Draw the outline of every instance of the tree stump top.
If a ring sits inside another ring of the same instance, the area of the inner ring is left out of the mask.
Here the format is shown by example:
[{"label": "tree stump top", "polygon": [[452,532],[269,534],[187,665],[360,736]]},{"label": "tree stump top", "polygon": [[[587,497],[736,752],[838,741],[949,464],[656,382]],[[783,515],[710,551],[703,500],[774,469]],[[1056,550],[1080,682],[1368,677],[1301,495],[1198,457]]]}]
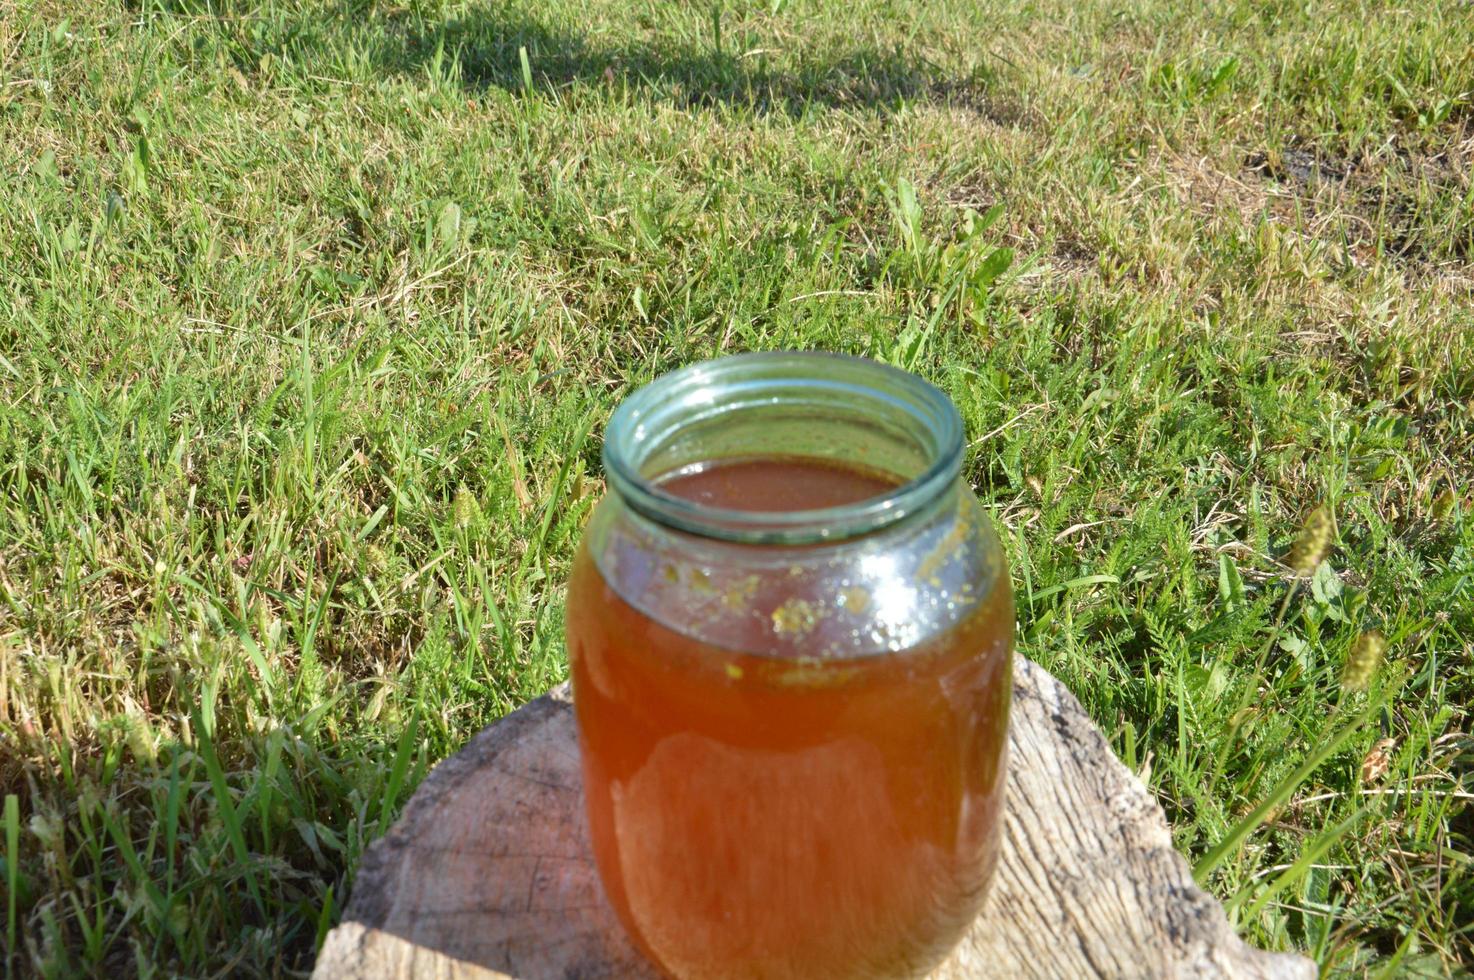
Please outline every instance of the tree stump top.
[{"label": "tree stump top", "polygon": [[[590,849],[584,811],[574,715],[565,684],[487,729],[428,775],[389,834],[367,849],[342,923],[327,937],[313,977],[351,980],[549,978],[654,980],[657,975],[634,950],[604,898]],[[935,980],[992,977],[1213,977],[1313,980],[1317,970],[1308,959],[1250,949],[1234,934],[1219,903],[1195,885],[1185,860],[1174,850],[1165,816],[1147,791],[1117,759],[1074,697],[1043,669],[1021,657],[1016,660],[1009,750],[1010,770],[1000,868],[983,911],[953,955],[930,976]]]}]

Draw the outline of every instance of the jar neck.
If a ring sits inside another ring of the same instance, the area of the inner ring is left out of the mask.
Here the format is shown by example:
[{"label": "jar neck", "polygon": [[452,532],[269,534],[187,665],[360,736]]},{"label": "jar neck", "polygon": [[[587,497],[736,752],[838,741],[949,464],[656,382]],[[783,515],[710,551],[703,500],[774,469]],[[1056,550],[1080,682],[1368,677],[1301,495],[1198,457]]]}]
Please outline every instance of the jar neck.
[{"label": "jar neck", "polygon": [[[869,360],[832,354],[780,352],[734,356],[696,364],[665,375],[629,396],[617,409],[606,431],[602,463],[611,488],[634,512],[658,524],[703,537],[749,544],[801,545],[864,536],[931,509],[950,495],[960,475],[964,429],[955,407],[940,390],[912,374]],[[889,474],[901,482],[891,490],[855,503],[807,510],[762,511],[712,507],[661,490],[659,478],[695,464],[776,456],[812,458]]]}]

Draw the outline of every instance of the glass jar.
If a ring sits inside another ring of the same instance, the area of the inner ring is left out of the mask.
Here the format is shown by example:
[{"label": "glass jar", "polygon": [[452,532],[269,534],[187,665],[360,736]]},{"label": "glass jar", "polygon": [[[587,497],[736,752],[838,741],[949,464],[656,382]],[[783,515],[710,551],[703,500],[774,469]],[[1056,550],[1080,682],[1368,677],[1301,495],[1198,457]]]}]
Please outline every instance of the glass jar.
[{"label": "glass jar", "polygon": [[868,360],[820,354],[776,353],[737,356],[686,367],[634,393],[617,409],[606,431],[603,458],[609,489],[585,531],[569,590],[567,630],[591,836],[605,893],[637,946],[666,973],[677,978],[889,978],[920,975],[940,961],[966,930],[984,899],[998,856],[1014,621],[1011,588],[996,533],[960,473],[964,431],[956,409],[941,392],[913,375]]}]

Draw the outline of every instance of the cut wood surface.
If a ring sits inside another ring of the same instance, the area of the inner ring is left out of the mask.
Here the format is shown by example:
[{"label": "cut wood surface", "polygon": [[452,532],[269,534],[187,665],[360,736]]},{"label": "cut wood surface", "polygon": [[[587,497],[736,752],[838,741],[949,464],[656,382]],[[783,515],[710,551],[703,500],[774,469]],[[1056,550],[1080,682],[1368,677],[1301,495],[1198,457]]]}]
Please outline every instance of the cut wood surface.
[{"label": "cut wood surface", "polygon": [[[573,711],[566,685],[523,707],[486,730],[427,777],[392,830],[365,853],[344,918],[326,939],[314,977],[370,980],[395,978],[644,979],[658,976],[631,946],[603,895],[588,843]],[[1160,977],[1315,978],[1315,965],[1303,958],[1254,950],[1235,936],[1219,903],[1195,885],[1185,860],[1174,850],[1165,816],[1147,791],[1119,761],[1073,696],[1045,670],[1020,657],[1016,664],[1004,846],[998,876],[982,913],[955,953],[930,976],[939,980],[988,977]]]}]

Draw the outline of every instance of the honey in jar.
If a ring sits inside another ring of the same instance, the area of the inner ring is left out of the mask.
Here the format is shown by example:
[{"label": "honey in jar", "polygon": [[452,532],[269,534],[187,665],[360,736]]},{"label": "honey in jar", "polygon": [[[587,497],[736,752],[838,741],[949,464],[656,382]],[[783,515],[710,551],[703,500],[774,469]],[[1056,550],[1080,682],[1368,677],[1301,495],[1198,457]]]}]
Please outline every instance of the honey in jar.
[{"label": "honey in jar", "polygon": [[604,892],[636,945],[663,973],[678,978],[888,978],[920,975],[941,960],[975,918],[996,865],[1004,778],[1014,608],[998,544],[977,500],[960,480],[961,424],[944,395],[914,377],[864,360],[781,353],[730,358],[667,375],[625,402],[606,433],[605,466],[611,489],[587,529],[570,585],[567,625],[590,831]]}]

